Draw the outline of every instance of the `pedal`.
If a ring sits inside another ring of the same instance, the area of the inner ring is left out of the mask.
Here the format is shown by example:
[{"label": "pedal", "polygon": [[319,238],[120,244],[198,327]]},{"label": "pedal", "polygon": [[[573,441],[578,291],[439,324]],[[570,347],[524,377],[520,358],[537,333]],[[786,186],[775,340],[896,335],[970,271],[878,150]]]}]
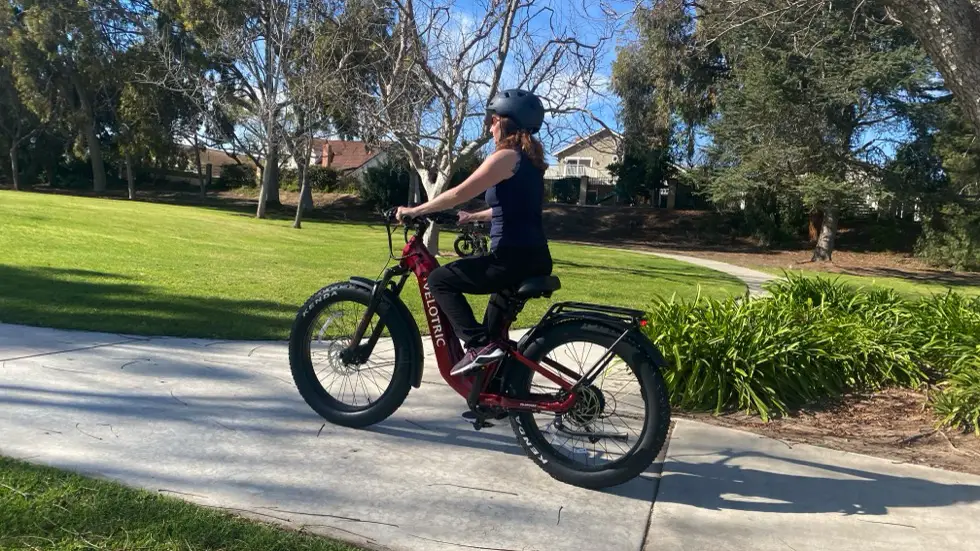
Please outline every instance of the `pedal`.
[{"label": "pedal", "polygon": [[[498,411],[487,416],[487,417],[491,417],[495,420],[501,420],[505,419],[510,415],[505,411]],[[476,413],[471,410],[469,410],[462,413],[461,415],[463,418],[471,421],[477,419]]]},{"label": "pedal", "polygon": [[462,417],[472,423],[474,427],[474,429],[478,431],[484,428],[491,428],[495,425],[487,421],[485,417],[479,415],[473,410],[462,412]]}]

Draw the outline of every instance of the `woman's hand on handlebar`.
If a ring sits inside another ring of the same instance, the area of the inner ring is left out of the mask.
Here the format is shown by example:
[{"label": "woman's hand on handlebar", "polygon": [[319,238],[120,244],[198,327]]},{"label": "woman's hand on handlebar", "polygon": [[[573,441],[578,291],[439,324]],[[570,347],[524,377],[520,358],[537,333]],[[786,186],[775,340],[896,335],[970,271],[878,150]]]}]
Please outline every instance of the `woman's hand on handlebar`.
[{"label": "woman's hand on handlebar", "polygon": [[474,213],[463,211],[458,211],[458,224],[465,224],[474,221],[476,221]]},{"label": "woman's hand on handlebar", "polygon": [[401,222],[405,222],[406,219],[413,218],[417,218],[418,216],[415,208],[411,207],[398,207],[394,217],[396,221]]}]

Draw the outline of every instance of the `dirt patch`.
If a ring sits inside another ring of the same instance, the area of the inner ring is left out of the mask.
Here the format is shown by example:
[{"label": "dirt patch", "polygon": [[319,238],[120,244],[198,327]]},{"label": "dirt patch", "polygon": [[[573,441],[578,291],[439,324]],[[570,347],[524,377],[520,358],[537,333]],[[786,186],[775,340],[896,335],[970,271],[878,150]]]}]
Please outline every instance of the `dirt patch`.
[{"label": "dirt patch", "polygon": [[902,389],[890,389],[872,394],[849,396],[839,402],[822,407],[806,410],[765,423],[760,418],[742,413],[720,415],[679,413],[678,416],[725,427],[744,430],[789,443],[802,443],[883,458],[899,462],[921,465],[977,475],[980,475],[980,438],[973,434],[950,430],[941,431],[936,429],[934,416],[925,393]]},{"label": "dirt patch", "polygon": [[[811,250],[772,250],[764,252],[729,252],[698,250],[692,249],[688,250],[670,249],[673,253],[686,254],[729,263],[749,268],[762,269],[808,270],[813,271],[860,276],[898,278],[915,282],[943,284],[953,286],[980,286],[980,273],[935,269],[906,253],[864,252],[836,251],[833,262],[810,262]],[[656,247],[644,247],[655,252]]]},{"label": "dirt patch", "polygon": [[568,240],[574,242],[600,244],[629,249],[686,255],[719,261],[747,268],[770,271],[777,275],[779,270],[795,271],[804,270],[860,276],[899,278],[915,282],[936,283],[954,286],[980,286],[980,272],[967,272],[935,269],[907,253],[835,251],[833,262],[810,262],[811,250],[753,250],[750,245],[735,246],[733,251],[722,251],[699,247],[695,248],[678,246],[668,247],[625,240],[600,240],[593,238]]},{"label": "dirt patch", "polygon": [[748,239],[737,237],[732,218],[712,211],[689,211],[623,207],[603,207],[550,204],[545,206],[543,216],[548,235],[551,239],[585,241],[623,247],[651,247],[669,249],[691,249],[695,250],[761,252],[759,248]]}]

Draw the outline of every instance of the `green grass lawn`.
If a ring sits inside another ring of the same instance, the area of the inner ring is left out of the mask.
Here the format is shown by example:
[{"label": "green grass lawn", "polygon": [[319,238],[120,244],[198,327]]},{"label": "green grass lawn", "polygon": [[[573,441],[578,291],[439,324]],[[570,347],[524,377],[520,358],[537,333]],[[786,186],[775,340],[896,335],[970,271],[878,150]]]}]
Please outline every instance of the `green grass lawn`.
[{"label": "green grass lawn", "polygon": [[356,551],[357,548],[331,540],[243,519],[218,510],[201,507],[173,498],[63,471],[0,457],[0,549],[80,550],[85,549],[138,549],[152,551],[238,550],[245,551]]},{"label": "green grass lawn", "polygon": [[[287,220],[258,220],[247,215],[217,209],[7,191],[0,191],[0,322],[134,334],[253,339],[286,339],[293,317],[306,298],[323,286],[353,275],[376,278],[389,260],[384,226],[304,221],[303,230],[293,230]],[[553,243],[556,273],[564,285],[552,300],[577,300],[648,309],[657,296],[692,298],[698,293],[717,297],[744,292],[744,285],[728,275],[680,262],[630,252]],[[538,299],[529,303],[518,323],[525,326],[534,323],[551,302]],[[412,282],[402,295],[421,323],[420,296]],[[480,317],[486,298],[472,298]],[[451,249],[451,237],[443,236],[442,249]]]},{"label": "green grass lawn", "polygon": [[[908,298],[914,299],[936,294],[944,294],[951,290],[965,296],[980,296],[980,286],[976,285],[951,284],[938,281],[925,281],[913,280],[895,277],[862,276],[856,275],[832,273],[813,270],[787,270],[788,273],[810,278],[838,279],[843,283],[867,289],[882,288],[890,288]],[[764,267],[759,270],[779,276],[784,275],[784,271],[778,268]]]}]

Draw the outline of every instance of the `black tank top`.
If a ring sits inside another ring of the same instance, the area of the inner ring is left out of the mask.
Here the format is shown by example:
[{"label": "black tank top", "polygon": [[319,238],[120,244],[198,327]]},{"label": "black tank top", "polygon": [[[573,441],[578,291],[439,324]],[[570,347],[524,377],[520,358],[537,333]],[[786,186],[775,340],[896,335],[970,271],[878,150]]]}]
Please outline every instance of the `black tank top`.
[{"label": "black tank top", "polygon": [[542,212],[544,196],[544,172],[537,167],[519,150],[518,164],[514,175],[488,189],[485,195],[486,201],[492,210],[491,231],[491,248],[495,250],[499,247],[531,247],[548,245],[543,226]]}]

